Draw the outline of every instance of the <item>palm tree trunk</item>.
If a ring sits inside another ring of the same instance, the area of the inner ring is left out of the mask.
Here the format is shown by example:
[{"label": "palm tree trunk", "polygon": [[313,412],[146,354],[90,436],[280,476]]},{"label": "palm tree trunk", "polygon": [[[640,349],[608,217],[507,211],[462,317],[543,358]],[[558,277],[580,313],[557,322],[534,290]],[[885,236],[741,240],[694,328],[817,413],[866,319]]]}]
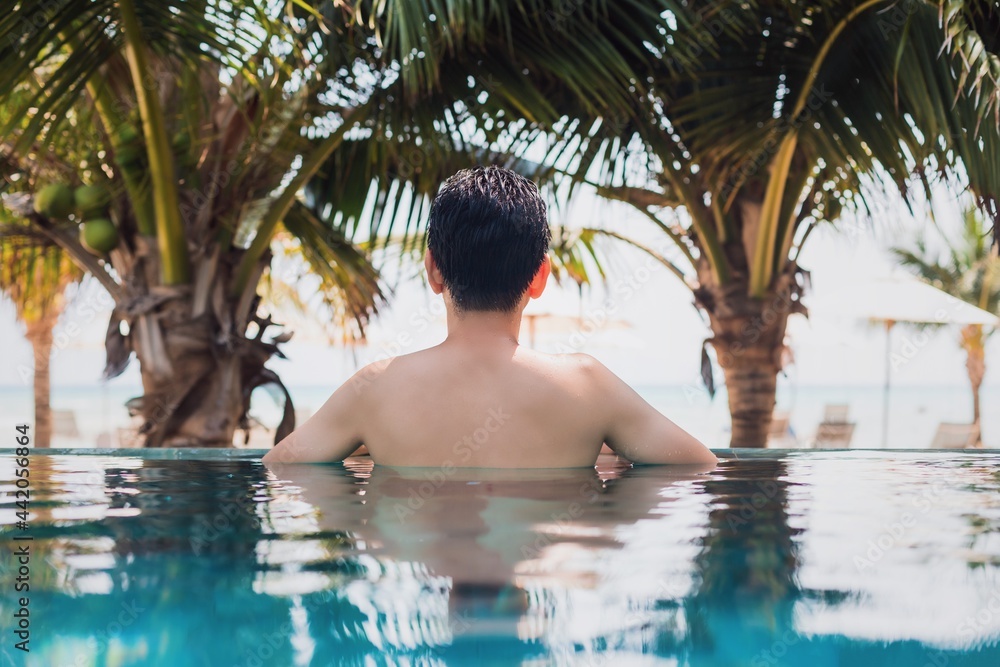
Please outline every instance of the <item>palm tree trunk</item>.
[{"label": "palm tree trunk", "polygon": [[[264,367],[267,360],[278,353],[277,342],[264,342],[262,338],[272,322],[255,315],[256,297],[247,304],[238,303],[227,291],[228,275],[199,272],[199,276],[210,276],[197,280],[194,289],[157,287],[162,300],[149,302],[149,307],[129,314],[129,342],[140,363],[144,395],[129,404],[144,419],[139,434],[145,436],[145,447],[230,447],[248,406],[250,394],[254,387],[269,383],[281,386],[277,376]],[[278,430],[279,439],[294,426],[294,413],[286,392],[286,416]],[[198,306],[201,282],[208,284],[209,296]],[[249,321],[257,324],[257,333],[251,337],[246,335]]]},{"label": "palm tree trunk", "polygon": [[[143,395],[140,404],[144,423],[139,432],[146,436],[145,445],[149,447],[232,447],[235,432],[241,418],[242,386],[232,371],[238,371],[238,358],[233,355],[226,355],[219,358],[192,349],[192,341],[188,341],[182,346],[172,343],[145,349],[137,348],[142,366]],[[147,368],[162,364],[169,359],[170,372],[166,376],[152,372]],[[202,339],[207,349],[209,341]]]},{"label": "palm tree trunk", "polygon": [[782,367],[785,331],[788,317],[791,313],[806,311],[798,299],[802,289],[797,282],[798,268],[790,262],[774,280],[765,299],[750,297],[746,277],[735,279],[724,285],[714,284],[702,271],[701,286],[695,291],[696,303],[708,314],[713,336],[710,340],[716,351],[718,362],[724,373],[732,422],[731,447],[765,448],[776,397],[777,375]]},{"label": "palm tree trunk", "polygon": [[[141,402],[141,412],[145,422],[140,432],[146,435],[146,447],[232,447],[235,432],[240,423],[244,401],[243,364],[252,365],[251,350],[242,345],[220,345],[210,322],[146,316],[138,320],[133,344],[141,365],[141,374],[144,392]],[[257,359],[261,369],[266,358]]]},{"label": "palm tree trunk", "polygon": [[50,362],[53,343],[53,328],[58,318],[47,315],[27,325],[26,337],[32,346],[34,361],[34,377],[33,381],[34,399],[34,447],[50,448],[53,428],[50,399],[51,388],[50,375]]},{"label": "palm tree trunk", "polygon": [[967,356],[966,367],[972,391],[973,403],[973,423],[981,423],[980,391],[985,373],[985,343],[982,325],[973,325],[964,326],[961,333],[962,347],[966,350]]},{"label": "palm tree trunk", "polygon": [[762,346],[756,349],[744,351],[743,356],[734,356],[732,362],[727,366],[723,366],[732,425],[730,446],[759,448],[766,447],[773,412],[776,402],[776,377],[778,370],[770,360],[774,353]]},{"label": "palm tree trunk", "polygon": [[784,333],[791,306],[776,295],[766,300],[753,299],[741,290],[727,290],[725,294],[718,294],[709,315],[713,336],[711,340],[724,373],[732,422],[731,447],[765,447],[776,398],[777,375],[781,368]]}]

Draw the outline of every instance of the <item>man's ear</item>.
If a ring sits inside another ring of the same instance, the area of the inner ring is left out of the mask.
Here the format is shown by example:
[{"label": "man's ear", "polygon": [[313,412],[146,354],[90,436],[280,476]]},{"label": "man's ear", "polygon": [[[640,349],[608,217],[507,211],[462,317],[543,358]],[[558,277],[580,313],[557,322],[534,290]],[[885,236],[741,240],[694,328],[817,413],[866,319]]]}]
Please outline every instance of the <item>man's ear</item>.
[{"label": "man's ear", "polygon": [[540,297],[544,290],[551,272],[550,256],[546,253],[540,266],[528,288],[528,294],[530,298],[536,298]]},{"label": "man's ear", "polygon": [[425,253],[424,263],[427,276],[428,283],[431,289],[434,294],[442,294],[444,287],[444,282],[443,277],[429,249]]}]

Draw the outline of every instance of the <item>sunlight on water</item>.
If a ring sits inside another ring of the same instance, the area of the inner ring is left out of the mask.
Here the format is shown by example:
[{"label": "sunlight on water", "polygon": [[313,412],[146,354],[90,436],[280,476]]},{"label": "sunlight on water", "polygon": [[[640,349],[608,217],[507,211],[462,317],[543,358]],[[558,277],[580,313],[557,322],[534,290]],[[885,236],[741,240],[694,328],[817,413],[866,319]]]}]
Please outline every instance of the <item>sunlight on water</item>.
[{"label": "sunlight on water", "polygon": [[[364,458],[333,465],[293,465],[270,471],[244,453],[223,457],[196,451],[182,458],[76,455],[33,456],[30,530],[16,529],[12,456],[0,456],[0,535],[10,551],[15,535],[31,534],[31,660],[11,649],[10,593],[2,598],[3,663],[53,666],[134,665],[592,664],[723,665],[1000,665],[1000,455],[993,453],[875,452],[740,452],[707,475],[661,467],[630,468],[604,457],[596,469],[556,471],[455,471],[375,469]],[[9,556],[0,563],[0,582],[11,593],[17,572]]]}]

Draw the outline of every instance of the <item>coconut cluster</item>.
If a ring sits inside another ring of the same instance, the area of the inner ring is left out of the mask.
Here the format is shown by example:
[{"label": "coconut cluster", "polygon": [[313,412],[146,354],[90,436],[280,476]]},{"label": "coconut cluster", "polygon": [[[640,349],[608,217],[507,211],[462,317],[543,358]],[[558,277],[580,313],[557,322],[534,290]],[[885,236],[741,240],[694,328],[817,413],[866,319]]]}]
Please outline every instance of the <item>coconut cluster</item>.
[{"label": "coconut cluster", "polygon": [[101,185],[83,185],[74,189],[64,183],[54,183],[42,187],[34,196],[34,211],[53,220],[65,220],[74,215],[80,222],[80,241],[85,248],[97,255],[104,255],[116,248],[120,240],[117,228],[108,217],[108,207],[110,203],[110,193]]}]

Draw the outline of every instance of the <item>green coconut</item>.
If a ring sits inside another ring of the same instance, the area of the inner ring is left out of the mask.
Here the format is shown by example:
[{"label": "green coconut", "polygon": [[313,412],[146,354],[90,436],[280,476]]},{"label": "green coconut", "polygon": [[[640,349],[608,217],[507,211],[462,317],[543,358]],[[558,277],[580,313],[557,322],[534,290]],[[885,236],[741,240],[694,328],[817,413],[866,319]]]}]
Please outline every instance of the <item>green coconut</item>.
[{"label": "green coconut", "polygon": [[65,184],[58,183],[45,186],[38,191],[34,198],[34,210],[38,213],[54,219],[65,219],[74,211],[74,201],[73,190]]},{"label": "green coconut", "polygon": [[98,218],[86,221],[81,227],[80,234],[81,243],[92,252],[102,255],[106,254],[115,248],[119,242],[119,237],[117,229],[111,221],[105,218]]},{"label": "green coconut", "polygon": [[74,192],[74,198],[76,206],[82,214],[84,218],[92,218],[104,213],[110,201],[110,195],[104,187],[97,185],[84,185],[77,188]]}]

